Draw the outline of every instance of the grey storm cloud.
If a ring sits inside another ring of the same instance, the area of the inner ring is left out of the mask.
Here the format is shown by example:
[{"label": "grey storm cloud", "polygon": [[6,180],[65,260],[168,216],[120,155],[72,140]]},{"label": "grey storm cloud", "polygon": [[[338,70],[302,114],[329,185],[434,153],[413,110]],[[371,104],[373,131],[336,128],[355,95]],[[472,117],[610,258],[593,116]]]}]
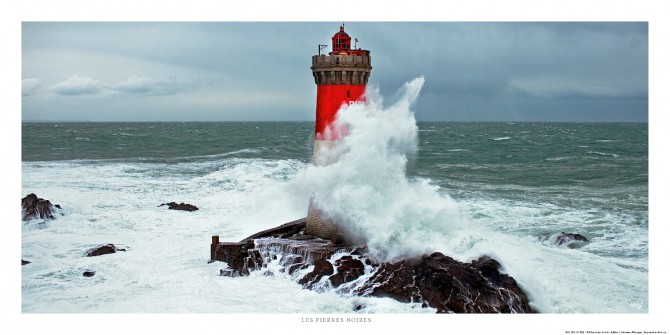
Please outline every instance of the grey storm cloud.
[{"label": "grey storm cloud", "polygon": [[30,95],[36,93],[39,88],[40,88],[42,81],[41,79],[35,78],[26,78],[22,80],[22,95],[25,96]]},{"label": "grey storm cloud", "polygon": [[112,90],[119,92],[138,94],[165,95],[172,95],[187,91],[196,88],[198,85],[194,83],[190,83],[178,81],[176,78],[170,78],[163,80],[151,79],[153,78],[132,75],[126,80],[110,88]]},{"label": "grey storm cloud", "polygon": [[[339,22],[139,22],[70,23],[66,22],[25,22],[22,31],[23,119],[54,119],[145,120],[230,120],[234,121],[289,120],[313,120],[316,88],[310,71],[311,56],[317,54],[319,44],[331,45],[330,37],[339,29]],[[345,30],[358,41],[357,46],[371,51],[373,68],[369,83],[378,87],[383,96],[391,96],[406,82],[423,75],[427,81],[415,107],[416,119],[427,121],[646,121],[648,117],[648,26],[645,22],[345,22]],[[83,97],[97,108],[95,115],[87,114],[90,109],[77,97]]]},{"label": "grey storm cloud", "polygon": [[[109,85],[91,77],[76,75],[72,75],[63,81],[56,84],[50,90],[60,95],[70,96],[87,95],[91,95],[107,93],[161,95],[172,95],[187,91],[197,86],[191,83],[181,82],[174,78],[170,78],[163,80],[158,80],[147,77],[135,76],[131,76],[126,80],[117,84]],[[25,82],[29,80],[24,80],[24,86],[32,84]],[[32,90],[29,87],[26,91]]]},{"label": "grey storm cloud", "polygon": [[134,93],[146,93],[150,92],[154,89],[154,85],[155,85],[153,80],[149,78],[136,76],[131,76],[128,80],[118,84],[116,87],[117,90],[125,92]]},{"label": "grey storm cloud", "polygon": [[579,98],[602,99],[627,99],[644,98],[647,92],[637,87],[624,87],[614,84],[591,83],[573,79],[565,78],[514,78],[508,82],[510,89],[533,96],[543,98],[558,99]]},{"label": "grey storm cloud", "polygon": [[63,81],[56,84],[51,88],[55,93],[68,96],[97,94],[102,92],[103,88],[102,83],[98,80],[84,76],[74,75],[69,77]]}]

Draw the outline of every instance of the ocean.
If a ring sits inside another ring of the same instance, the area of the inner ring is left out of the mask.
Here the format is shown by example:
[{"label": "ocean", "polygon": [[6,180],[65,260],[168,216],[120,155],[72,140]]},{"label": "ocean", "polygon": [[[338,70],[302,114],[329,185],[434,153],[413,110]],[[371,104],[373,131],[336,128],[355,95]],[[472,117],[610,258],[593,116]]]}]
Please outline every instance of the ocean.
[{"label": "ocean", "polygon": [[[438,251],[465,262],[490,254],[502,264],[502,271],[515,278],[539,313],[648,313],[648,123],[416,122],[411,110],[412,94],[387,108],[372,98],[369,106],[352,106],[341,118],[349,125],[349,135],[342,142],[337,163],[324,167],[312,166],[313,122],[161,122],[151,123],[23,122],[21,128],[22,146],[21,179],[22,196],[33,193],[63,207],[62,215],[51,221],[34,220],[21,224],[21,258],[32,263],[21,266],[21,311],[29,313],[435,313],[433,309],[382,298],[364,298],[326,290],[319,292],[303,289],[294,278],[279,272],[257,271],[246,277],[221,277],[218,272],[227,265],[220,262],[208,263],[211,235],[219,235],[222,241],[237,241],[253,233],[306,216],[310,196],[352,228],[380,259],[389,260]],[[561,232],[583,234],[589,241],[576,249],[554,243]],[[97,257],[84,257],[86,250],[109,242],[127,251]],[[172,201],[193,204],[200,209],[194,212],[173,211],[159,205]],[[95,271],[94,277],[82,277],[83,271]]]}]

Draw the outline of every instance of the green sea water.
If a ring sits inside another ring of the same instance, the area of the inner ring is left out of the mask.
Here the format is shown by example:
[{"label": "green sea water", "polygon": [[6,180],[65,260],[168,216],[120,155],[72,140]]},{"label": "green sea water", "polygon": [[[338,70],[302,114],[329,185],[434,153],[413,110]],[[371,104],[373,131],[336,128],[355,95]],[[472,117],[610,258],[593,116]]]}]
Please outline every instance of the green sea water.
[{"label": "green sea water", "polygon": [[[648,125],[644,123],[419,123],[418,152],[409,158],[408,176],[429,178],[457,197],[485,191],[510,198],[531,197],[547,201],[559,199],[565,202],[590,204],[597,203],[614,209],[639,211],[639,224],[647,224],[642,214],[646,212],[648,185]],[[206,160],[219,155],[242,158],[291,159],[310,162],[313,137],[312,122],[222,122],[194,123],[22,123],[22,161],[110,160],[136,162],[156,162],[173,163]]]},{"label": "green sea water", "polygon": [[[455,201],[473,227],[485,227],[493,233],[449,231],[446,235],[459,234],[454,249],[490,248],[512,275],[528,287],[534,301],[546,311],[563,313],[596,312],[646,312],[648,307],[648,242],[649,238],[648,191],[648,123],[425,123],[419,122],[415,149],[407,155],[406,174],[410,183],[427,183],[434,186],[439,193]],[[313,140],[313,122],[57,123],[22,123],[22,193],[35,192],[71,208],[71,212],[47,230],[58,240],[86,234],[97,237],[101,228],[110,234],[136,236],[139,242],[158,231],[179,241],[186,235],[195,246],[184,244],[185,255],[198,254],[202,236],[207,237],[208,232],[247,235],[257,228],[235,225],[247,206],[271,207],[273,201],[284,204],[291,190],[282,188],[310,165]],[[162,212],[153,212],[160,202],[178,200],[180,196],[203,208],[190,219],[197,230],[175,223],[176,229],[169,231],[153,226],[164,219]],[[24,255],[38,255],[46,237],[40,230],[24,229]],[[552,241],[562,232],[583,234],[590,241],[575,250],[557,246]],[[274,225],[298,218],[307,207],[306,203]],[[423,222],[412,229],[442,229],[442,223]],[[39,285],[42,275],[38,270],[34,284],[30,279],[23,289]],[[62,253],[70,253],[71,245],[63,243]],[[268,228],[264,222],[257,222],[259,229]],[[135,203],[123,204],[130,197]]]}]

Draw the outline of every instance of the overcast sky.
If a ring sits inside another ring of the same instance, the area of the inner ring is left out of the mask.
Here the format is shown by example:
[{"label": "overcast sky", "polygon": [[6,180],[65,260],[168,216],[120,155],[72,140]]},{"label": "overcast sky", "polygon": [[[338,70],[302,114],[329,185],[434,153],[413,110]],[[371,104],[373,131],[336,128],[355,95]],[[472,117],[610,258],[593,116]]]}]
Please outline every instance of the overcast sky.
[{"label": "overcast sky", "polygon": [[[22,120],[156,121],[314,121],[316,87],[310,70],[311,56],[317,54],[317,44],[331,44],[330,37],[339,30],[340,22],[201,22],[182,23],[78,22],[22,22]],[[377,86],[388,101],[403,83],[423,75],[426,81],[415,108],[418,121],[648,121],[648,26],[646,22],[549,23],[407,22],[345,22],[345,30],[359,41],[357,46],[371,51],[373,69],[369,84]]]}]

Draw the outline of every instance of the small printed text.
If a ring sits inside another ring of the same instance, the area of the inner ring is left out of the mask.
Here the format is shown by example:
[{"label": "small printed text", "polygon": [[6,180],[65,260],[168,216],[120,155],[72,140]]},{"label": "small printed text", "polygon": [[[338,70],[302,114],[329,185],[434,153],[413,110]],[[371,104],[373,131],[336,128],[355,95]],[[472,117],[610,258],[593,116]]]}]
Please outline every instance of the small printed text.
[{"label": "small printed text", "polygon": [[302,323],[367,323],[372,322],[372,317],[302,317],[301,320]]}]

